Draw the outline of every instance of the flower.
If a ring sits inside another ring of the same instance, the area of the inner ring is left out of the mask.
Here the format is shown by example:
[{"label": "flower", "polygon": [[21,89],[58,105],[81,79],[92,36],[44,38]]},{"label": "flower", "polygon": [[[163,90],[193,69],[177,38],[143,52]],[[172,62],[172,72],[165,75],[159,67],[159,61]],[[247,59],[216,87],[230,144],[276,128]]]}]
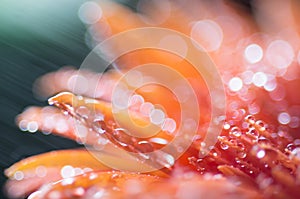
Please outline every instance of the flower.
[{"label": "flower", "polygon": [[[140,1],[137,7],[142,14],[137,14],[122,6],[108,1],[98,3],[85,2],[79,11],[81,19],[89,25],[88,29],[93,42],[105,41],[98,47],[117,69],[102,73],[95,73],[84,67],[80,70],[65,68],[41,77],[38,82],[43,95],[56,95],[48,100],[53,107],[30,107],[18,116],[18,125],[22,130],[33,132],[39,130],[46,133],[53,133],[75,140],[86,147],[81,149],[56,151],[24,159],[7,169],[4,173],[10,178],[7,184],[7,192],[12,197],[21,197],[31,193],[30,198],[140,198],[144,197],[183,198],[233,198],[237,197],[252,198],[296,198],[299,194],[300,171],[299,162],[299,139],[296,139],[299,131],[299,94],[294,91],[299,83],[299,64],[295,60],[295,49],[299,50],[297,26],[291,8],[277,2],[273,6],[281,6],[284,13],[289,15],[284,24],[290,24],[289,38],[286,33],[275,36],[276,26],[272,27],[263,18],[260,24],[255,22],[248,13],[241,13],[236,4],[220,1],[215,7],[203,1],[186,4],[179,2]],[[217,87],[217,73],[205,70],[208,65],[211,70],[216,65],[225,86],[226,102],[225,114],[214,115],[215,108],[223,109],[222,87]],[[211,121],[216,126],[222,124],[221,133],[210,126]],[[277,20],[277,27],[283,27],[282,18]],[[208,145],[213,138],[217,139],[213,146]],[[200,73],[195,63],[201,63]],[[261,5],[264,12],[270,10]],[[259,9],[256,14],[263,14]],[[157,48],[146,48],[153,45]],[[263,28],[265,33],[259,33]]]}]

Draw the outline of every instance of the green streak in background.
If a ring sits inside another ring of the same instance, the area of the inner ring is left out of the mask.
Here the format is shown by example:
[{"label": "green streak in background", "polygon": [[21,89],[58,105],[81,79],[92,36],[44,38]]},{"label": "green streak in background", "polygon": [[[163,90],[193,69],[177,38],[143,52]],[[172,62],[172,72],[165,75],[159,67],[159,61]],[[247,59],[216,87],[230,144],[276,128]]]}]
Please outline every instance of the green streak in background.
[{"label": "green streak in background", "polygon": [[[40,106],[47,105],[46,100],[39,100],[32,94],[32,86],[35,80],[40,76],[48,72],[56,70],[65,65],[72,65],[78,68],[81,63],[90,50],[84,42],[84,37],[86,30],[85,26],[81,23],[77,15],[79,7],[85,1],[81,0],[1,0],[0,3],[0,169],[0,180],[1,188],[5,180],[3,174],[3,170],[15,162],[32,155],[58,149],[78,147],[77,143],[63,138],[51,135],[46,136],[38,132],[34,134],[20,131],[15,123],[15,117],[26,107],[31,105]],[[2,192],[0,192],[0,198],[5,198]]]},{"label": "green streak in background", "polygon": [[39,0],[2,0],[0,5],[1,9],[0,16],[1,31],[1,35],[8,33],[12,36],[20,38],[29,38],[33,36],[39,36],[54,40],[61,39],[63,38],[62,29],[71,29],[79,25],[79,21],[77,15],[77,11],[79,7],[84,1],[84,0]]}]

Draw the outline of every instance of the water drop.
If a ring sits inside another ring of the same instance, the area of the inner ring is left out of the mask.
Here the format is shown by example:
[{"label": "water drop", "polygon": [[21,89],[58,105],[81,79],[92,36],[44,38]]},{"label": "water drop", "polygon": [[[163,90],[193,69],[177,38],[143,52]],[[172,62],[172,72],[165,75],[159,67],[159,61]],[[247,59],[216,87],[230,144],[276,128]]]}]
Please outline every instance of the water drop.
[{"label": "water drop", "polygon": [[83,106],[78,107],[75,111],[78,115],[81,115],[79,116],[87,119],[90,113],[90,111],[87,107]]},{"label": "water drop", "polygon": [[258,132],[254,127],[250,127],[246,133],[246,134],[256,137],[260,134]]},{"label": "water drop", "polygon": [[235,138],[231,138],[228,140],[232,146],[236,146],[237,144],[237,139]]},{"label": "water drop", "polygon": [[237,154],[238,157],[242,159],[246,158],[247,154],[243,151],[239,151]]},{"label": "water drop", "polygon": [[260,159],[264,157],[266,154],[265,150],[259,150],[256,155],[256,157]]},{"label": "water drop", "polygon": [[225,143],[223,142],[220,142],[220,145],[221,149],[226,150],[230,147]]},{"label": "water drop", "polygon": [[100,134],[104,134],[106,131],[104,130],[105,126],[105,122],[102,120],[95,119],[93,122],[93,128],[96,132]]},{"label": "water drop", "polygon": [[290,158],[294,157],[298,159],[300,159],[300,147],[298,147],[296,148],[291,151]]},{"label": "water drop", "polygon": [[258,143],[261,144],[266,145],[270,145],[271,143],[269,139],[268,141],[268,139],[264,137],[260,137],[258,140]]},{"label": "water drop", "polygon": [[217,152],[213,152],[212,154],[215,158],[216,156],[217,158],[218,154]]},{"label": "water drop", "polygon": [[150,138],[149,141],[151,141],[153,143],[161,145],[165,145],[169,143],[168,140],[164,139],[165,138],[153,137],[155,138]]},{"label": "water drop", "polygon": [[265,131],[267,126],[262,120],[258,120],[258,122],[257,120],[255,124],[258,126],[258,130],[261,131]]},{"label": "water drop", "polygon": [[245,119],[248,123],[253,124],[255,123],[255,117],[253,115],[249,115],[245,117]]},{"label": "water drop", "polygon": [[287,145],[286,148],[288,151],[291,151],[297,147],[292,143],[291,143]]},{"label": "water drop", "polygon": [[128,135],[125,131],[125,129],[119,128],[113,130],[113,136],[116,141],[118,141],[119,144],[123,146],[133,145],[131,144],[133,144],[133,140],[132,140],[131,136]]},{"label": "water drop", "polygon": [[237,127],[233,127],[230,132],[230,134],[236,137],[240,137],[242,133],[240,129]]},{"label": "water drop", "polygon": [[175,161],[174,157],[171,155],[162,151],[157,151],[156,155],[157,153],[157,156],[156,161],[160,164],[167,168],[171,168],[174,165]]},{"label": "water drop", "polygon": [[229,130],[231,126],[230,125],[228,122],[224,122],[223,129],[225,130]]},{"label": "water drop", "polygon": [[147,141],[140,141],[136,144],[135,145],[136,150],[137,150],[142,153],[149,153],[153,151],[154,149],[153,145],[149,142]]},{"label": "water drop", "polygon": [[267,164],[265,164],[264,167],[267,168],[270,166]]},{"label": "water drop", "polygon": [[195,164],[197,160],[197,158],[193,156],[192,157],[188,157],[189,164],[190,164],[195,166]]},{"label": "water drop", "polygon": [[238,149],[241,151],[245,150],[245,145],[243,143],[239,142],[237,144]]}]

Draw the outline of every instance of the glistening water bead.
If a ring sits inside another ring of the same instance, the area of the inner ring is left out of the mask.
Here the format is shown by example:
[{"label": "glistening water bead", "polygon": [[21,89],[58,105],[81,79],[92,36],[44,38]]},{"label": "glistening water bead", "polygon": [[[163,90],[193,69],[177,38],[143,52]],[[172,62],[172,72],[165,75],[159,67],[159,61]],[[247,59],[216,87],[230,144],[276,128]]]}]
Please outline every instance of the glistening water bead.
[{"label": "glistening water bead", "polygon": [[[75,118],[78,124],[76,125],[77,129],[76,137],[77,136],[81,144],[88,144],[92,141],[94,149],[103,150],[106,144],[110,143],[128,152],[131,152],[131,155],[136,154],[136,158],[143,162],[146,160],[152,161],[157,167],[162,166],[167,168],[171,168],[174,165],[175,161],[174,157],[170,154],[162,151],[157,151],[153,154],[149,154],[155,150],[154,146],[158,144],[163,146],[168,144],[167,140],[157,137],[153,137],[149,139],[144,139],[131,136],[127,129],[118,127],[117,123],[109,117],[103,117],[101,110],[97,110],[96,106],[101,107],[102,105],[99,101],[86,99],[80,96],[75,96],[70,93],[62,93],[56,97],[52,97],[50,101],[58,107],[67,112],[69,116]],[[159,109],[153,109],[150,115],[150,121],[156,123],[162,123],[165,119],[165,115],[163,111]],[[167,130],[172,132],[174,125],[174,120],[170,118],[166,118],[169,120],[169,126]],[[71,104],[67,103],[68,101],[75,102]],[[94,139],[98,140],[96,144]],[[63,100],[59,99],[63,96]]]},{"label": "glistening water bead", "polygon": [[[255,179],[268,180],[274,186],[282,187],[287,185],[279,180],[274,179],[274,175],[280,175],[276,172],[285,172],[286,169],[293,171],[295,171],[296,162],[292,162],[298,158],[299,158],[300,151],[300,147],[297,147],[294,143],[290,143],[290,140],[288,136],[280,136],[281,133],[272,132],[267,128],[267,124],[261,120],[256,120],[253,115],[249,115],[244,118],[244,120],[248,125],[241,129],[233,124],[230,128],[224,128],[223,135],[218,137],[218,143],[212,151],[205,157],[197,160],[197,159],[191,157],[189,160],[191,164],[195,166],[200,173],[204,171],[213,172],[219,171],[220,168],[227,165],[232,165],[233,172],[237,172],[239,176],[242,173],[252,176]],[[288,175],[295,177],[295,173],[287,174]],[[279,161],[273,161],[279,157]],[[273,136],[273,134],[277,134],[277,136]],[[278,148],[273,147],[278,145]]]}]

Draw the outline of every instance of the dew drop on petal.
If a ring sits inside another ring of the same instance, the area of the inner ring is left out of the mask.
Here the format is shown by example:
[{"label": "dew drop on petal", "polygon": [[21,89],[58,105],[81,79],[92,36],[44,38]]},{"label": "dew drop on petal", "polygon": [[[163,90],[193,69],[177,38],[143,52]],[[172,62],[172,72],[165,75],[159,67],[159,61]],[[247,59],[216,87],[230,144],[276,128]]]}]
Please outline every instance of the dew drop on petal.
[{"label": "dew drop on petal", "polygon": [[73,179],[75,178],[69,177],[68,178],[64,178],[64,179],[60,181],[61,185],[64,186],[68,185],[73,184],[75,180]]},{"label": "dew drop on petal", "polygon": [[135,146],[135,147],[139,152],[144,153],[148,153],[153,151],[154,149],[153,145],[149,142],[147,141],[139,141]]},{"label": "dew drop on petal", "polygon": [[296,147],[298,148],[293,149],[291,153],[290,157],[294,157],[300,159],[300,147]]},{"label": "dew drop on petal", "polygon": [[240,129],[237,127],[233,127],[230,131],[229,133],[234,136],[236,137],[240,137],[242,133]]},{"label": "dew drop on petal", "polygon": [[257,137],[259,134],[255,128],[252,127],[248,129],[250,130],[247,131],[247,134]]},{"label": "dew drop on petal", "polygon": [[154,143],[164,145],[168,144],[168,141],[165,139],[157,137],[153,137],[155,138],[151,138],[148,140]]},{"label": "dew drop on petal", "polygon": [[230,125],[228,122],[225,122],[223,126],[224,131],[225,130],[229,130],[231,126]]},{"label": "dew drop on petal", "polygon": [[237,153],[237,156],[242,159],[246,158],[247,154],[243,151],[241,151]]},{"label": "dew drop on petal", "polygon": [[245,120],[251,124],[254,124],[255,122],[255,117],[252,115],[247,115],[245,118]]},{"label": "dew drop on petal", "polygon": [[256,157],[260,159],[264,157],[266,153],[265,152],[264,150],[259,150],[256,155]]},{"label": "dew drop on petal", "polygon": [[265,122],[261,120],[258,120],[258,122],[257,120],[255,124],[257,125],[259,131],[265,131],[267,126]]},{"label": "dew drop on petal", "polygon": [[168,168],[172,167],[174,165],[175,161],[174,157],[171,155],[162,151],[157,151],[156,155],[157,153],[157,156],[156,161],[165,167]]},{"label": "dew drop on petal", "polygon": [[226,150],[229,148],[229,145],[223,142],[220,142],[220,145],[221,149]]},{"label": "dew drop on petal", "polygon": [[89,176],[89,180],[94,180],[98,178],[98,174],[96,173],[90,173]]}]

